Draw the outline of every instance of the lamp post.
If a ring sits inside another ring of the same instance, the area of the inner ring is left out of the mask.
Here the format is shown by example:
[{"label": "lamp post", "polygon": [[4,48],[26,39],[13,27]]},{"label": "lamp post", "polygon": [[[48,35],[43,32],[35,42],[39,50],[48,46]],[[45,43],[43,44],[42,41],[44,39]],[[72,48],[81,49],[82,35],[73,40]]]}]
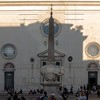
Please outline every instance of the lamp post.
[{"label": "lamp post", "polygon": [[32,77],[31,75],[31,80],[33,83],[33,71],[34,61],[34,57],[32,57],[30,58],[31,66],[31,70],[32,68],[31,73]]},{"label": "lamp post", "polygon": [[71,56],[68,57],[69,67],[69,83],[71,86],[72,81],[71,83],[72,80],[71,73],[71,63],[73,59],[73,57]]}]

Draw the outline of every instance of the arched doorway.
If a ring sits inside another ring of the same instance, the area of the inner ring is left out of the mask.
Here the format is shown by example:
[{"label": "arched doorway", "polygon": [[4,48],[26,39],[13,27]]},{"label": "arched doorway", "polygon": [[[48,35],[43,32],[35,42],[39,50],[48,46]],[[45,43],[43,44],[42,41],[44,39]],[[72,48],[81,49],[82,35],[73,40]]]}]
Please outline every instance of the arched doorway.
[{"label": "arched doorway", "polygon": [[11,63],[6,63],[4,67],[4,88],[5,90],[14,89],[14,65]]},{"label": "arched doorway", "polygon": [[97,86],[98,82],[98,65],[94,62],[93,62],[89,64],[88,67],[88,83],[91,87],[91,89],[94,85]]}]

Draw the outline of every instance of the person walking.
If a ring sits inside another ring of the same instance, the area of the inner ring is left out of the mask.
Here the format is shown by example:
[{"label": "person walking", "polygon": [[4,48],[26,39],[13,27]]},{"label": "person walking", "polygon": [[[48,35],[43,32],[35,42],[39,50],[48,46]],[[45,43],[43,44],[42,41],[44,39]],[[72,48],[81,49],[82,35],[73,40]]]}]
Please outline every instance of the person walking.
[{"label": "person walking", "polygon": [[10,95],[7,99],[7,100],[11,100],[11,99]]},{"label": "person walking", "polygon": [[88,100],[89,92],[87,89],[86,92],[85,92],[87,100]]},{"label": "person walking", "polygon": [[44,94],[41,98],[41,100],[48,100],[47,91],[44,91]]},{"label": "person walking", "polygon": [[76,99],[81,100],[87,100],[86,96],[84,92],[85,91],[80,91],[80,96]]},{"label": "person walking", "polygon": [[51,93],[51,97],[50,95],[49,100],[57,100],[57,99],[54,93]]},{"label": "person walking", "polygon": [[24,96],[23,97],[22,95],[21,100],[26,100]]}]

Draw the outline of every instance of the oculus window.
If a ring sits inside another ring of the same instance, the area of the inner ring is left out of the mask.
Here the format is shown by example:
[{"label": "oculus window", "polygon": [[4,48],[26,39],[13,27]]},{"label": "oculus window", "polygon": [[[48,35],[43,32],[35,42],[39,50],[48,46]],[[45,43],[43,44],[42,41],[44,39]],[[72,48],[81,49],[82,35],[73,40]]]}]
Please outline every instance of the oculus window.
[{"label": "oculus window", "polygon": [[86,47],[86,54],[90,57],[98,57],[100,54],[100,45],[99,44],[95,42],[93,42],[89,43]]},{"label": "oculus window", "polygon": [[16,56],[17,52],[16,47],[12,44],[5,44],[1,49],[1,55],[6,59],[12,59]]},{"label": "oculus window", "polygon": [[[47,20],[44,20],[41,26],[42,33],[46,36],[48,36],[49,32],[49,19],[45,19]],[[54,20],[54,34],[56,35],[60,32],[61,28],[61,26],[59,22],[55,19]]]}]

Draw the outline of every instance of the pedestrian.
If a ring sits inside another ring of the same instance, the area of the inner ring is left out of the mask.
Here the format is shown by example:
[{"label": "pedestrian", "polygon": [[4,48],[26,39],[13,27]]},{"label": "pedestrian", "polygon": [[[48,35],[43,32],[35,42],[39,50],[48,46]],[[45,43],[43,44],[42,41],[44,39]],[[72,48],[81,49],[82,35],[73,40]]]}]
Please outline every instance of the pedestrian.
[{"label": "pedestrian", "polygon": [[48,100],[47,91],[44,91],[44,94],[41,98],[41,100]]},{"label": "pedestrian", "polygon": [[73,94],[73,86],[71,84],[70,93],[71,94]]},{"label": "pedestrian", "polygon": [[86,92],[85,92],[87,100],[88,100],[89,92],[87,89]]},{"label": "pedestrian", "polygon": [[97,92],[98,97],[100,97],[100,89],[98,89]]},{"label": "pedestrian", "polygon": [[11,100],[12,97],[9,93],[8,96],[7,100]]},{"label": "pedestrian", "polygon": [[13,100],[18,100],[18,94],[15,92],[13,96]]},{"label": "pedestrian", "polygon": [[82,92],[81,90],[80,95],[77,99],[80,100],[87,100],[86,96],[83,90]]},{"label": "pedestrian", "polygon": [[23,97],[22,95],[21,100],[26,100],[24,96]]},{"label": "pedestrian", "polygon": [[64,93],[62,93],[62,98],[63,100],[67,100],[67,99]]},{"label": "pedestrian", "polygon": [[7,100],[11,100],[11,99],[10,95],[7,99]]},{"label": "pedestrian", "polygon": [[53,92],[49,98],[49,100],[57,100],[57,99],[54,93]]},{"label": "pedestrian", "polygon": [[19,94],[22,94],[23,93],[22,89],[20,89]]}]

